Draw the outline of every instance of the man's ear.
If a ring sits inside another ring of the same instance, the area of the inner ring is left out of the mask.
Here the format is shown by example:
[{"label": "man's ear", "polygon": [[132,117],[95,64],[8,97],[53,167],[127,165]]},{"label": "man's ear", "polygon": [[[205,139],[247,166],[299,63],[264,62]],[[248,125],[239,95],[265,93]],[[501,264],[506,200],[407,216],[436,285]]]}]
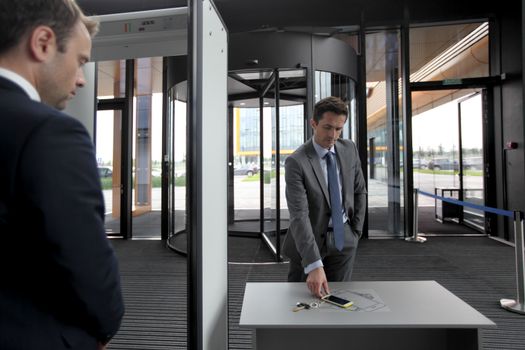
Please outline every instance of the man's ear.
[{"label": "man's ear", "polygon": [[51,28],[47,26],[42,25],[35,28],[31,33],[29,39],[29,50],[32,58],[39,62],[43,62],[45,61],[56,52],[57,49],[56,36],[54,32]]},{"label": "man's ear", "polygon": [[318,123],[316,122],[314,118],[311,118],[310,120],[310,124],[312,128],[315,128],[316,127]]}]

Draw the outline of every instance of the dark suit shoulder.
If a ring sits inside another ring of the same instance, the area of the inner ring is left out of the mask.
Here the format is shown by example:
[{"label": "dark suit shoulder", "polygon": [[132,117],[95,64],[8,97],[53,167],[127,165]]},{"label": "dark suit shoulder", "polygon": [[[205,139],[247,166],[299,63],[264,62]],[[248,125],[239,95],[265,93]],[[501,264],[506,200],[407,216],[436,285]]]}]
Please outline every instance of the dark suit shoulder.
[{"label": "dark suit shoulder", "polygon": [[28,96],[25,92],[19,85],[12,81],[1,76],[0,77],[0,90],[1,94],[3,94],[9,92],[16,92],[23,95]]},{"label": "dark suit shoulder", "polygon": [[53,116],[60,115],[60,112],[39,102],[31,100],[25,93],[17,89],[3,89],[0,98],[0,105],[2,117],[1,123],[5,123],[7,126],[11,125],[31,127],[40,123]]},{"label": "dark suit shoulder", "polygon": [[0,118],[0,139],[7,140],[16,133],[16,143],[18,144],[30,136],[33,132],[49,123],[63,123],[72,127],[79,127],[83,128],[83,125],[77,120],[57,110],[42,103],[32,100],[24,93],[14,89],[9,90],[3,90],[0,99],[0,109],[2,118]]},{"label": "dark suit shoulder", "polygon": [[[0,152],[0,190],[3,186],[6,194],[14,191],[14,181],[19,178],[19,165],[28,149],[41,149],[41,140],[53,141],[58,136],[73,133],[74,137],[80,138],[86,142],[91,142],[89,135],[83,126],[79,121],[64,114],[59,111],[39,102],[31,100],[20,88],[5,89],[5,81],[0,86],[0,148],[3,152]],[[55,132],[61,130],[67,133]]]}]

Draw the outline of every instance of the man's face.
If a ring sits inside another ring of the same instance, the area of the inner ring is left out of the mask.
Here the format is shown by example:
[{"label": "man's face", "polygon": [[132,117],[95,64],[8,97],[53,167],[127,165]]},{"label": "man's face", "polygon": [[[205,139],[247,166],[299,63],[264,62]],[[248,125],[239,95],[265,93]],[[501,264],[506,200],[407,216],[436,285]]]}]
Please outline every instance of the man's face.
[{"label": "man's face", "polygon": [[82,66],[90,60],[91,44],[91,38],[86,28],[83,23],[79,21],[73,29],[69,38],[67,39],[64,52],[56,51],[54,56],[46,63],[42,71],[43,76],[42,83],[39,93],[43,102],[60,110],[64,109],[69,99],[75,96],[77,88],[84,86],[85,82]]},{"label": "man's face", "polygon": [[346,121],[347,117],[343,114],[339,115],[332,112],[325,112],[322,116],[318,123],[312,118],[310,122],[312,127],[314,131],[314,138],[315,142],[324,148],[328,149],[332,147],[340,136],[344,125]]}]

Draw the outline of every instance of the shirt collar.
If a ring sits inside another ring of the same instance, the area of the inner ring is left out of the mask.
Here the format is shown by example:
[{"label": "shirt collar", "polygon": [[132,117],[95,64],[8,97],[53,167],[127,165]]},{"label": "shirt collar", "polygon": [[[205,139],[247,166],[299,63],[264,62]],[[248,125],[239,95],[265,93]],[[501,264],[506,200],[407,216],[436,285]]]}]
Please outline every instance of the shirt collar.
[{"label": "shirt collar", "polygon": [[37,91],[32,84],[20,75],[10,70],[0,67],[0,76],[5,78],[11,81],[19,86],[28,95],[30,99],[39,102],[41,101],[40,97]]},{"label": "shirt collar", "polygon": [[314,148],[318,155],[320,159],[324,159],[325,155],[330,151],[334,156],[336,154],[335,147],[333,146],[328,150],[316,143],[314,138],[312,138],[312,141]]}]

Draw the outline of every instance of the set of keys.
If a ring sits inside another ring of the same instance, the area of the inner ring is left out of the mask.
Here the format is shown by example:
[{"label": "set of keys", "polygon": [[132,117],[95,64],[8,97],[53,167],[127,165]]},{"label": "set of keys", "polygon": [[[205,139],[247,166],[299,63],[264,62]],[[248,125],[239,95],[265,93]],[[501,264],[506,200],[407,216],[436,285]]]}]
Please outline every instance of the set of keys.
[{"label": "set of keys", "polygon": [[295,307],[291,310],[294,312],[297,312],[304,309],[308,310],[314,308],[318,308],[320,305],[320,303],[316,302],[309,303],[301,302],[297,302]]}]

